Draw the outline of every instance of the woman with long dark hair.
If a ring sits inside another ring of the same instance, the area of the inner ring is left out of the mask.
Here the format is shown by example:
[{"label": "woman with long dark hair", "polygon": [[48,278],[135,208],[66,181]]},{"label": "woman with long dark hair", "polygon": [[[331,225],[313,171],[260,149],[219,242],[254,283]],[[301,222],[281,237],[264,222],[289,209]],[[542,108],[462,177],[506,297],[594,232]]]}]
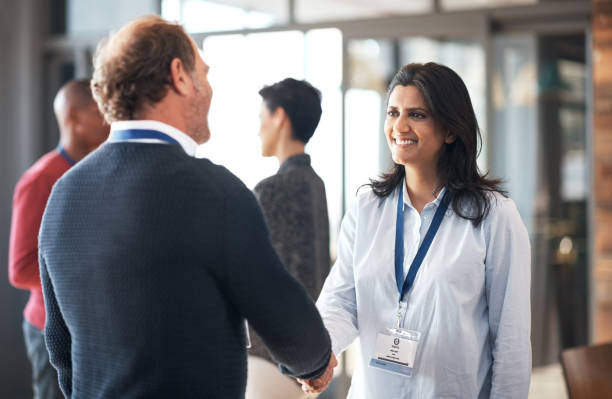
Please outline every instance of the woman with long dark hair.
[{"label": "woman with long dark hair", "polygon": [[334,353],[338,355],[356,339],[360,339],[361,359],[353,377],[349,398],[428,398],[437,397],[482,398],[496,397],[527,398],[531,366],[530,331],[530,248],[528,235],[513,201],[505,196],[498,181],[480,173],[477,166],[479,130],[467,89],[459,76],[449,68],[435,63],[405,65],[399,70],[390,84],[384,132],[395,164],[391,171],[362,189],[342,222],[337,261],[326,281],[317,304],[332,340]]}]

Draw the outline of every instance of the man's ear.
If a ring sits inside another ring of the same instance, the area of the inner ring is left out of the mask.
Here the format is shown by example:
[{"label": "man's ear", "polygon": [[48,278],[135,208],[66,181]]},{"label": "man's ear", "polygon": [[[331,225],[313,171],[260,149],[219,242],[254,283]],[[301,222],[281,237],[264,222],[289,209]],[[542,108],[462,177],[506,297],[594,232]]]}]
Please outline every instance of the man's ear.
[{"label": "man's ear", "polygon": [[291,120],[283,107],[278,106],[274,113],[274,117],[277,124],[278,130],[281,134],[281,136],[285,136],[285,138],[290,140],[293,139],[292,128]]},{"label": "man's ear", "polygon": [[69,107],[66,111],[65,115],[64,116],[64,123],[66,126],[70,126],[73,128],[81,123],[82,116],[78,109],[74,107]]},{"label": "man's ear", "polygon": [[87,127],[84,124],[85,120],[84,109],[71,108],[67,113],[65,123],[73,133],[77,137],[82,137],[91,133],[86,131]]},{"label": "man's ear", "polygon": [[177,94],[184,96],[192,93],[193,89],[191,74],[186,70],[182,60],[178,58],[174,58],[171,62],[170,67],[170,72],[171,86]]},{"label": "man's ear", "polygon": [[278,106],[272,113],[272,117],[275,122],[279,128],[282,124],[287,122],[288,121],[288,117],[283,107],[282,106]]}]

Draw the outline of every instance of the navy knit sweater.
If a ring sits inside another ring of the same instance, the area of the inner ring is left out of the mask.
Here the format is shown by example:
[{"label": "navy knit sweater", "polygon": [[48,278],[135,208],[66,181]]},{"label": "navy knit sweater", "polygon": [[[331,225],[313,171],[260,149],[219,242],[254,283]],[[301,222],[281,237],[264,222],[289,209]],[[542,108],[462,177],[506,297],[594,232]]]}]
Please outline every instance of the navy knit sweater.
[{"label": "navy knit sweater", "polygon": [[39,238],[40,268],[47,315],[45,334],[51,362],[58,369],[61,388],[68,398],[239,398],[244,396],[246,377],[246,354],[243,318],[248,319],[287,374],[304,378],[317,377],[324,371],[331,353],[329,338],[314,305],[301,286],[289,275],[271,246],[264,221],[255,198],[243,184],[227,170],[206,160],[188,157],[178,145],[133,143],[106,143],[60,178],[53,190],[44,215]]}]

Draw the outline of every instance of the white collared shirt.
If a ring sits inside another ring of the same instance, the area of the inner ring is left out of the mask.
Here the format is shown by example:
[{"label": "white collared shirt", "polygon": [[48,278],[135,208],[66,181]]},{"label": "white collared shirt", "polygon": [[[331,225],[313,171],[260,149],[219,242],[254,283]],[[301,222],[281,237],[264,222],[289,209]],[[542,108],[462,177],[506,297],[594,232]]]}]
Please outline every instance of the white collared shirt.
[{"label": "white collared shirt", "polygon": [[[527,398],[531,368],[530,323],[530,247],[528,235],[513,201],[493,194],[490,213],[478,227],[460,217],[449,207],[411,288],[404,298],[408,305],[401,323],[402,328],[419,331],[421,335],[412,378],[408,378],[388,373],[368,366],[374,352],[377,333],[394,326],[399,296],[395,279],[394,262],[395,227],[399,189],[381,200],[369,190],[361,192],[343,220],[338,245],[338,257],[325,283],[317,304],[332,341],[333,352],[338,355],[358,337],[361,353],[353,378],[349,399],[384,398]],[[415,210],[403,183],[404,195],[404,278],[428,229],[443,193],[434,201],[426,205],[420,214]]]},{"label": "white collared shirt", "polygon": [[[111,132],[120,130],[137,129],[155,130],[166,134],[177,141],[188,155],[193,157],[195,156],[198,145],[189,135],[169,125],[159,121],[149,120],[129,120],[127,121],[119,121],[111,123]],[[126,141],[132,142],[155,143],[168,143],[162,140],[146,138],[148,139],[131,139]]]}]

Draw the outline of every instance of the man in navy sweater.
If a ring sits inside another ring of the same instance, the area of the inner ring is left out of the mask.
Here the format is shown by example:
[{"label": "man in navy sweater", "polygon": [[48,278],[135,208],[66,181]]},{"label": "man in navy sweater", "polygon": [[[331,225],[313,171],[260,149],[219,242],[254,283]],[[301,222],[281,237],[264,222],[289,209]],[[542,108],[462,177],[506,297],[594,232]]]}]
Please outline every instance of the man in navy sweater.
[{"label": "man in navy sweater", "polygon": [[313,304],[299,283],[286,272],[269,240],[263,217],[251,192],[225,168],[193,157],[197,145],[206,142],[210,135],[207,118],[212,92],[206,77],[208,69],[192,41],[179,26],[155,17],[144,17],[129,24],[115,34],[97,50],[92,88],[94,96],[112,131],[108,142],[64,175],[54,187],[44,215],[39,238],[39,260],[47,317],[45,336],[51,363],[57,368],[62,392],[70,398],[243,398],[246,377],[245,318],[258,332],[285,374],[309,381],[322,390],[329,382],[336,362],[331,352],[329,337]]}]

